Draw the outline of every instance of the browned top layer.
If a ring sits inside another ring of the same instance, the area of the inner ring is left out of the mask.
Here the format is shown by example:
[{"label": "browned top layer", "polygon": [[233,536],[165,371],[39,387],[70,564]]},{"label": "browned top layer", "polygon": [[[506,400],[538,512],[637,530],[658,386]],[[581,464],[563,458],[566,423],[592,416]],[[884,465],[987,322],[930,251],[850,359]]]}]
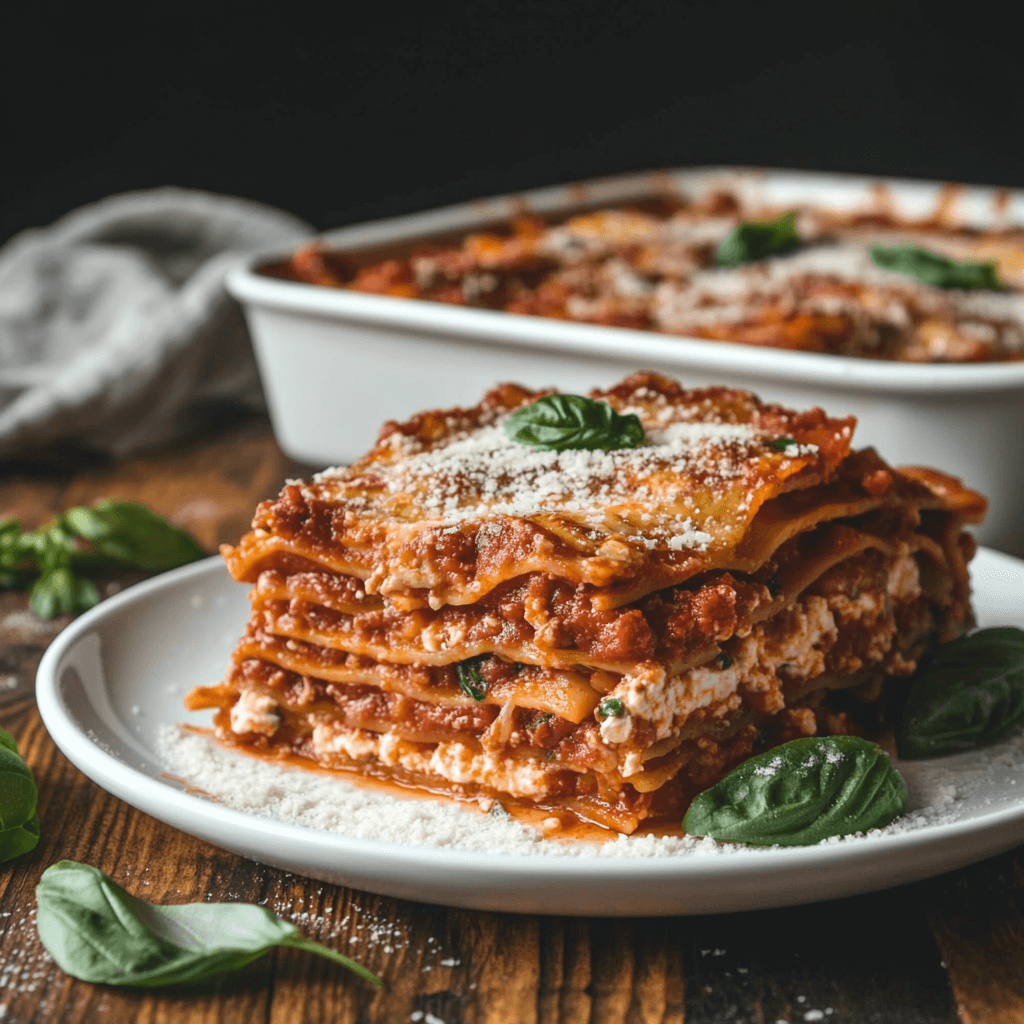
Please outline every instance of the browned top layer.
[{"label": "browned top layer", "polygon": [[940,474],[914,481],[896,475],[871,452],[848,457],[854,419],[834,419],[817,409],[802,413],[762,402],[747,392],[720,388],[686,391],[674,382],[647,372],[592,396],[642,420],[648,441],[638,448],[613,451],[539,451],[508,440],[501,423],[513,411],[545,394],[506,384],[493,390],[476,407],[421,413],[405,423],[386,423],[374,450],[351,467],[325,471],[309,484],[289,484],[277,500],[260,505],[250,534],[224,554],[236,579],[252,581],[284,556],[361,579],[366,593],[387,596],[400,608],[473,604],[501,583],[535,572],[603,591],[608,605],[623,604],[716,567],[751,571],[786,538],[823,520],[852,515],[886,502],[955,509],[970,521],[984,513],[984,499]]},{"label": "browned top layer", "polygon": [[423,413],[402,424],[387,423],[374,449],[354,466],[321,473],[312,484],[287,486],[278,500],[259,507],[252,532],[225,555],[238,578],[255,579],[255,561],[284,550],[365,580],[368,592],[393,596],[428,591],[431,605],[471,603],[503,579],[536,570],[603,588],[650,573],[653,565],[710,567],[737,548],[762,503],[786,491],[808,487],[830,478],[848,450],[855,421],[832,419],[817,409],[802,413],[763,403],[750,393],[720,388],[691,391],[655,374],[638,374],[610,390],[590,393],[624,413],[636,413],[643,423],[648,440],[641,447],[614,451],[542,451],[509,441],[501,426],[511,412],[545,394],[508,384],[492,390],[476,407]]}]

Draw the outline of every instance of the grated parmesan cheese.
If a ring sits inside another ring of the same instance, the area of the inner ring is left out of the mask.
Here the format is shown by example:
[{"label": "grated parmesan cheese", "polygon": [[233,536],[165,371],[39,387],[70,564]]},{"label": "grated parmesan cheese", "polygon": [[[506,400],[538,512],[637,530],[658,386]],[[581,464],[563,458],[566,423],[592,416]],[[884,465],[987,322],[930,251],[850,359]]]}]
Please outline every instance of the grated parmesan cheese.
[{"label": "grated parmesan cheese", "polygon": [[[488,815],[469,806],[411,794],[405,799],[357,787],[344,779],[277,765],[227,750],[206,737],[166,724],[158,734],[158,751],[168,770],[197,786],[224,805],[256,816],[366,840],[443,849],[551,857],[633,858],[736,855],[770,856],[773,848],[749,848],[688,836],[618,836],[602,844],[587,842],[567,844],[545,838],[514,820],[496,804]],[[821,845],[863,841],[951,823],[993,810],[993,786],[1011,788],[1024,768],[1024,734],[995,747],[938,761],[894,762],[909,784],[908,812],[887,827],[862,834],[825,840]],[[1006,796],[1000,789],[999,806],[1006,804]]]}]

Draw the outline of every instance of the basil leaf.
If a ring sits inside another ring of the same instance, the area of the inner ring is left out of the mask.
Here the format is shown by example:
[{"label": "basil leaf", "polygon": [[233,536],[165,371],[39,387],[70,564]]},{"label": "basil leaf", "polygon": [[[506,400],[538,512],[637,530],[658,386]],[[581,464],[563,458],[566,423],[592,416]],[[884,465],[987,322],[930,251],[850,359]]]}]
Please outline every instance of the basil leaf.
[{"label": "basil leaf", "polygon": [[96,568],[98,563],[113,561],[150,571],[162,571],[202,557],[204,553],[191,538],[145,508],[134,503],[108,501],[92,508],[74,507],[57,520],[35,531],[24,532],[17,521],[11,520],[0,523],[0,588],[31,586],[30,607],[41,619],[81,612],[99,603],[99,596],[94,583],[75,574],[72,565]]},{"label": "basil leaf", "polygon": [[26,533],[21,537],[21,545],[26,556],[35,560],[39,568],[44,571],[50,568],[69,566],[76,550],[73,536],[56,523],[52,523],[39,530]]},{"label": "basil leaf", "polygon": [[456,664],[456,672],[460,688],[477,702],[483,701],[486,695],[488,684],[479,671],[478,667],[483,660],[483,656],[477,656]]},{"label": "basil leaf", "polygon": [[177,529],[148,509],[135,503],[110,500],[91,507],[76,507],[36,531],[24,532],[15,519],[0,523],[0,588],[29,586],[35,577],[30,593],[30,607],[42,619],[84,611],[99,602],[99,595],[93,583],[76,575],[74,568],[95,571],[111,564],[126,565],[152,572],[164,571],[203,557],[203,551],[189,535]]},{"label": "basil leaf", "polygon": [[29,819],[19,825],[0,831],[0,862],[9,861],[33,850],[38,843],[40,836],[40,823],[38,815],[34,812]]},{"label": "basil leaf", "polygon": [[90,590],[95,590],[90,583],[82,590],[77,579],[68,568],[75,554],[75,539],[55,522],[37,530],[26,532],[19,531],[5,534],[10,546],[3,562],[15,568],[11,572],[3,574],[3,582],[11,586],[27,587],[35,579],[30,596],[30,605],[40,617],[49,618],[96,604],[98,596],[88,604]]},{"label": "basil leaf", "polygon": [[997,265],[993,262],[955,261],[914,245],[873,246],[869,253],[874,264],[884,270],[912,277],[926,284],[944,288],[1004,290],[1006,286],[999,278]]},{"label": "basil leaf", "polygon": [[16,743],[12,736],[0,728],[0,863],[12,859],[32,850],[39,841],[39,820],[36,812],[37,790],[32,772],[20,756]]},{"label": "basil leaf", "polygon": [[92,507],[77,507],[70,509],[61,517],[60,525],[70,533],[90,542],[99,553],[111,559],[149,572],[162,572],[204,557],[204,552],[188,534],[176,528],[144,506],[132,502],[108,500]]},{"label": "basil leaf", "polygon": [[381,981],[364,967],[325,946],[301,938],[296,927],[275,917],[269,910],[250,904],[192,904],[156,907],[131,896],[96,868],[70,861],[61,861],[45,870],[36,891],[38,934],[45,948],[66,973],[88,982],[147,987],[204,982],[252,962],[276,947],[294,947],[312,952],[339,963],[379,987]]},{"label": "basil leaf", "polygon": [[606,697],[600,701],[597,710],[597,714],[599,719],[603,720],[609,717],[621,717],[626,713],[621,699],[613,697]]},{"label": "basil leaf", "polygon": [[912,681],[897,737],[900,756],[907,759],[930,758],[989,745],[1005,738],[1024,725],[1024,631],[1013,627],[999,627],[982,630],[943,645],[927,665]]},{"label": "basil leaf", "polygon": [[24,561],[24,554],[21,539],[23,532],[20,523],[15,520],[9,520],[0,523],[0,570],[14,576]]},{"label": "basil leaf", "polygon": [[37,569],[69,564],[75,550],[73,537],[54,522],[34,531],[23,531],[18,521],[10,520],[0,524],[0,566],[10,569],[26,570],[30,563],[35,563]]},{"label": "basil leaf", "polygon": [[89,580],[78,577],[67,567],[46,568],[33,585],[30,592],[30,607],[40,618],[49,619],[61,614],[73,614],[92,608],[99,600],[99,595],[94,584]]},{"label": "basil leaf", "polygon": [[715,786],[694,799],[682,824],[688,834],[754,845],[810,845],[834,836],[841,836],[887,825],[906,810],[907,790],[901,775],[893,768],[889,757],[874,743],[852,736],[802,738],[788,742],[741,764]]},{"label": "basil leaf", "polygon": [[733,267],[791,251],[801,243],[796,228],[797,211],[793,210],[775,220],[760,222],[742,222],[720,243],[716,252],[716,262],[718,267]]},{"label": "basil leaf", "polygon": [[5,745],[0,751],[0,831],[19,826],[30,819],[35,812],[37,796],[36,786],[31,771],[20,756],[16,748],[12,750]]},{"label": "basil leaf", "polygon": [[598,450],[609,451],[640,446],[646,440],[642,423],[635,414],[621,415],[606,403],[580,396],[567,394],[557,394],[543,397],[509,416],[504,423],[504,432],[509,439],[519,444],[548,451],[585,450]]}]

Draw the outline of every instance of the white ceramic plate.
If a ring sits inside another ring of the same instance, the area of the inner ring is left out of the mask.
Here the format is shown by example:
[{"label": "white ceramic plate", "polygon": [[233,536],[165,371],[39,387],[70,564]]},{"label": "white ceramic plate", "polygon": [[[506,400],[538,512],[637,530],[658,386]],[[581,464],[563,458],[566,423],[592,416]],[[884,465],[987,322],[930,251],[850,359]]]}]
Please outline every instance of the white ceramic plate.
[{"label": "white ceramic plate", "polygon": [[[1000,853],[1024,841],[1024,742],[1016,740],[999,750],[908,765],[912,795],[930,782],[952,781],[959,797],[939,822],[896,834],[883,833],[815,847],[736,850],[728,855],[691,854],[645,858],[531,856],[475,852],[353,838],[244,813],[186,791],[163,774],[157,733],[164,725],[206,719],[183,711],[182,696],[193,685],[217,681],[248,616],[247,587],[234,583],[216,557],[155,578],[110,599],[73,622],[48,649],[38,670],[37,693],[41,714],[55,742],[76,766],[106,790],[158,819],[246,857],[318,879],[403,898],[490,910],[589,915],[675,915],[749,910],[846,896],[914,881]],[[979,624],[1024,626],[1024,562],[982,548],[972,567]]]}]

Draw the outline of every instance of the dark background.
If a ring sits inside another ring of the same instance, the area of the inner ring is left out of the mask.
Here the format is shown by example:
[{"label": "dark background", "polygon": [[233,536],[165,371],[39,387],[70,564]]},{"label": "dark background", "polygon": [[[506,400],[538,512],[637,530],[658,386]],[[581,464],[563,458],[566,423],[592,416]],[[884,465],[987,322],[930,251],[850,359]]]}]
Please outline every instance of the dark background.
[{"label": "dark background", "polygon": [[90,7],[23,6],[8,15],[0,52],[4,107],[0,240],[111,193],[168,184],[245,196],[291,210],[321,228],[497,193],[636,168],[731,163],[914,176],[1024,187],[1024,90],[1020,86],[1022,4],[1011,17],[986,4],[946,6],[902,0],[861,3],[609,3],[578,0],[484,0],[440,6],[420,3],[410,14],[386,2],[364,8],[288,5],[227,11],[146,8],[104,23]]}]

